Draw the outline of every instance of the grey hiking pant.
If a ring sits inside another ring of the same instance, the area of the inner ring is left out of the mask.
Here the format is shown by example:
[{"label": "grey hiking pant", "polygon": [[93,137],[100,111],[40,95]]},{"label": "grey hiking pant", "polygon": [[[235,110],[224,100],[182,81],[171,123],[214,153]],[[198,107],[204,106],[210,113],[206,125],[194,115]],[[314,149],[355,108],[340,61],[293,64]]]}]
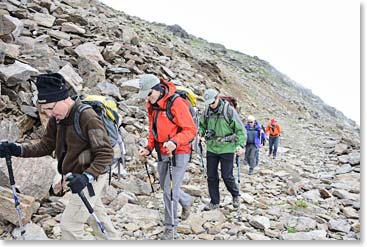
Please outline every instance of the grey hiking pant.
[{"label": "grey hiking pant", "polygon": [[[180,203],[182,207],[187,207],[192,204],[192,199],[190,195],[181,190],[181,186],[188,163],[191,154],[175,154],[176,166],[173,166],[172,170],[173,190],[173,202],[174,226],[177,227],[178,223],[177,213],[178,203]],[[162,161],[158,163],[158,171],[159,175],[160,185],[163,190],[164,196],[163,196],[165,207],[165,224],[166,228],[171,229],[172,227],[172,223],[171,219],[172,215],[171,208],[170,182],[169,165],[168,156],[162,154]]]},{"label": "grey hiking pant", "polygon": [[247,144],[246,147],[245,156],[245,160],[251,169],[253,169],[256,165],[256,151],[257,149],[255,144]]}]

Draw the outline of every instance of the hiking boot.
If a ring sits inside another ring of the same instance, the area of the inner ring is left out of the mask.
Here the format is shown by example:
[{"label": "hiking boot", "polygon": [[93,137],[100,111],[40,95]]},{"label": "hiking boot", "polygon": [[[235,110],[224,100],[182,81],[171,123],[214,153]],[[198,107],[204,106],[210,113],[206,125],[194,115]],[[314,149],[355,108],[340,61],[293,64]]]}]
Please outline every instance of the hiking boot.
[{"label": "hiking boot", "polygon": [[253,169],[250,169],[249,171],[249,175],[253,175]]},{"label": "hiking boot", "polygon": [[175,237],[176,239],[176,230],[171,228],[172,229],[166,228],[165,229],[165,230],[161,237],[161,240],[174,240]]},{"label": "hiking boot", "polygon": [[189,206],[185,207],[182,208],[181,219],[184,221],[188,219],[190,215],[191,209],[191,203]]},{"label": "hiking boot", "polygon": [[214,204],[210,202],[211,203],[207,204],[204,208],[204,211],[208,211],[212,210],[217,209],[219,208],[219,204]]},{"label": "hiking boot", "polygon": [[271,157],[274,159],[277,157],[275,156]]},{"label": "hiking boot", "polygon": [[233,208],[237,208],[241,205],[240,204],[239,196],[235,196],[234,198],[233,196],[233,203],[232,201]]}]

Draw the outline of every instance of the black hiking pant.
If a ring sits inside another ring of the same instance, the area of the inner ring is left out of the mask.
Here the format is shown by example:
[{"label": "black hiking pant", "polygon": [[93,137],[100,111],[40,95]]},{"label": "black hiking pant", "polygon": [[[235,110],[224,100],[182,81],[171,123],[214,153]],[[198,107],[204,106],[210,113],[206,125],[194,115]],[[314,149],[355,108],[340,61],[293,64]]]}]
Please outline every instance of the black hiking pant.
[{"label": "black hiking pant", "polygon": [[233,173],[233,169],[234,153],[216,154],[211,152],[207,152],[207,177],[209,194],[211,199],[211,204],[219,204],[220,200],[219,185],[219,180],[218,171],[219,161],[221,164],[221,175],[227,189],[233,197],[239,196],[239,191],[237,187]]}]

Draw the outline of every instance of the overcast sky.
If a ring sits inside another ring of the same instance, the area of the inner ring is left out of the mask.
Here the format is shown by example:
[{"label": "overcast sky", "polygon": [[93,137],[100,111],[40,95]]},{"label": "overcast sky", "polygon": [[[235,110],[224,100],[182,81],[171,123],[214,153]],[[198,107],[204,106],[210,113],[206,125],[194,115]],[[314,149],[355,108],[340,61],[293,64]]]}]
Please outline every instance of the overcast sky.
[{"label": "overcast sky", "polygon": [[207,1],[193,0],[178,1],[166,0],[101,0],[105,3],[130,15],[137,16],[145,20],[164,23],[169,25],[178,24],[191,34],[205,39],[210,42],[220,43],[231,49],[266,60],[281,72],[287,75],[292,79],[310,89],[325,102],[341,111],[348,117],[354,120],[359,124],[360,118],[360,0],[228,0],[224,1],[216,0]]}]

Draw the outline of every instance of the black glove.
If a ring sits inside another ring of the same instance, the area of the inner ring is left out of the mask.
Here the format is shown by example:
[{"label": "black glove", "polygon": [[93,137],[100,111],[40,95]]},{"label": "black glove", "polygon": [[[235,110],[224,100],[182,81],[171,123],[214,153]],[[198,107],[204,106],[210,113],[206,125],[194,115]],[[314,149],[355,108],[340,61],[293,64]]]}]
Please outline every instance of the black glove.
[{"label": "black glove", "polygon": [[71,188],[72,193],[78,193],[82,191],[87,185],[89,182],[89,180],[87,176],[83,174],[80,174],[74,173],[66,179],[70,182],[66,185]]},{"label": "black glove", "polygon": [[5,155],[16,156],[20,156],[21,154],[21,147],[17,145],[14,143],[13,143],[4,142],[0,143],[0,158],[3,158],[7,156]]}]

